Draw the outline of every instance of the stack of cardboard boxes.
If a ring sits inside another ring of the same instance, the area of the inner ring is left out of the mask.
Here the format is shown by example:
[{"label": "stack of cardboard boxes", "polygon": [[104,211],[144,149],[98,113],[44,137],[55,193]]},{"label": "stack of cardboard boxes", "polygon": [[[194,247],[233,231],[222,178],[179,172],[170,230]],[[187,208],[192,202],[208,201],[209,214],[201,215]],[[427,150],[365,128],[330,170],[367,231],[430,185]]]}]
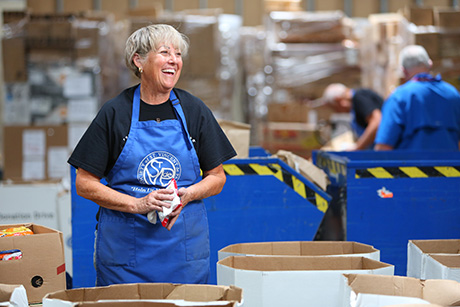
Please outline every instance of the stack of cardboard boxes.
[{"label": "stack of cardboard boxes", "polygon": [[452,84],[460,90],[460,83],[459,79],[460,73],[460,10],[451,8],[433,7],[407,7],[404,11],[406,18],[414,25],[410,28],[414,43],[424,46],[433,61],[433,69],[435,73],[440,73],[444,80]]},{"label": "stack of cardboard boxes", "polygon": [[5,88],[5,95],[3,112],[4,146],[4,180],[15,183],[56,181],[69,174],[66,165],[68,155],[98,110],[104,88],[113,88],[113,83],[101,75],[101,70],[109,72],[113,63],[112,49],[107,38],[109,19],[102,15],[98,17],[92,17],[69,15],[39,15],[27,14],[22,18],[7,25],[13,30],[3,40],[3,47],[5,51],[3,55]]}]

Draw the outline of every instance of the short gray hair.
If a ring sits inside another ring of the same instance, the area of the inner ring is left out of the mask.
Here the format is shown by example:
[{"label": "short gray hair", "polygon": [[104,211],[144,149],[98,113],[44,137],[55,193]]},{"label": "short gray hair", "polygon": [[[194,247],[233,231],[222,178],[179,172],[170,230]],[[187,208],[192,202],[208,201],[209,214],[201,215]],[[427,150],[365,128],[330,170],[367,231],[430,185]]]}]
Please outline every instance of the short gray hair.
[{"label": "short gray hair", "polygon": [[399,62],[402,67],[407,70],[411,69],[415,67],[423,66],[429,68],[430,68],[432,62],[425,48],[419,45],[409,45],[401,49]]},{"label": "short gray hair", "polygon": [[329,85],[328,85],[325,90],[323,94],[322,100],[326,103],[330,103],[328,104],[334,103],[337,98],[339,98],[343,97],[346,93],[348,88],[343,84],[339,83],[333,83]]},{"label": "short gray hair", "polygon": [[153,24],[138,29],[130,35],[126,42],[125,49],[125,64],[136,76],[140,78],[140,74],[136,66],[133,61],[133,58],[136,53],[144,60],[150,51],[157,51],[161,43],[171,44],[182,53],[183,58],[188,54],[189,42],[188,38],[173,27],[165,24]]}]

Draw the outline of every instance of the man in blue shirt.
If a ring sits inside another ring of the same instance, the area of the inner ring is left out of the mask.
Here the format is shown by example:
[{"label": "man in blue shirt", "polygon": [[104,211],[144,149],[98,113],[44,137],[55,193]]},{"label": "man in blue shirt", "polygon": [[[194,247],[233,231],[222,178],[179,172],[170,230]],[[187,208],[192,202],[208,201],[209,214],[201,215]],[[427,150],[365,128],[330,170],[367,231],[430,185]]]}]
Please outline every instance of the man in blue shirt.
[{"label": "man in blue shirt", "polygon": [[376,144],[375,149],[380,150],[404,149],[419,150],[458,150],[460,137],[460,95],[456,88],[442,80],[440,76],[432,76],[429,72],[433,63],[424,48],[417,45],[411,45],[404,48],[400,54],[400,62],[407,82],[397,88],[384,103],[382,110],[382,119],[375,140]]}]

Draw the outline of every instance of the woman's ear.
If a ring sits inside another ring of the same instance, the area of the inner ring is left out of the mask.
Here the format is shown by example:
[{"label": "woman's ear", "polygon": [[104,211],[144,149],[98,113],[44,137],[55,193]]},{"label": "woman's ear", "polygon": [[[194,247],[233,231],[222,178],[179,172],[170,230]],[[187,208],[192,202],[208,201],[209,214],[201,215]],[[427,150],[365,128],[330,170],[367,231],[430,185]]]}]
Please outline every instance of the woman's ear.
[{"label": "woman's ear", "polygon": [[140,68],[142,67],[141,58],[138,53],[135,53],[133,56],[132,61],[133,59],[133,63],[137,66],[136,67]]}]

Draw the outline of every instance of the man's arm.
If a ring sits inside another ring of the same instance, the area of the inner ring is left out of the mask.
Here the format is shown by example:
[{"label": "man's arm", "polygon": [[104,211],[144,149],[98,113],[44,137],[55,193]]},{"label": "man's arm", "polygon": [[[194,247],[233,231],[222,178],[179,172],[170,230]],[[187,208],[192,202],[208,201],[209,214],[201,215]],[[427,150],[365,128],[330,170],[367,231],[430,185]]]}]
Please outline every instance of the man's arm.
[{"label": "man's arm", "polygon": [[369,147],[374,141],[378,128],[380,124],[382,115],[380,110],[378,109],[374,109],[367,119],[367,126],[363,133],[357,141],[356,144],[356,150],[361,150],[369,148]]},{"label": "man's arm", "polygon": [[393,150],[394,148],[392,146],[385,144],[376,144],[374,149],[377,151]]}]

